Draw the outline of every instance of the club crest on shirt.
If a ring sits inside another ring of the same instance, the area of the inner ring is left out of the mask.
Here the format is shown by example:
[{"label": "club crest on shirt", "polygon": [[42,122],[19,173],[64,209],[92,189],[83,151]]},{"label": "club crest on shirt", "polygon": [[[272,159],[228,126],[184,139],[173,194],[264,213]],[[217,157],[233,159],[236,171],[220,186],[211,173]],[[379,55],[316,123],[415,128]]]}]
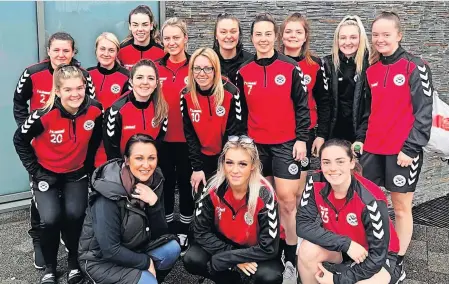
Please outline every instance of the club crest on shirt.
[{"label": "club crest on shirt", "polygon": [[216,108],[216,112],[217,116],[221,117],[225,115],[226,111],[224,107],[223,106],[219,106]]},{"label": "club crest on shirt", "polygon": [[352,226],[357,226],[358,224],[357,217],[355,213],[349,213],[348,215],[347,213],[346,219],[347,223]]},{"label": "club crest on shirt", "polygon": [[288,170],[290,174],[295,175],[298,173],[299,169],[297,164],[295,163],[293,163],[289,165]]},{"label": "club crest on shirt", "polygon": [[309,85],[311,82],[311,76],[307,74],[305,74],[304,77],[304,81],[305,85]]},{"label": "club crest on shirt", "polygon": [[156,128],[156,124],[155,119],[154,117],[151,122],[152,127],[155,128]]},{"label": "club crest on shirt", "polygon": [[88,120],[86,121],[85,121],[84,125],[84,129],[88,131],[92,130],[94,128],[95,124],[93,120]]},{"label": "club crest on shirt", "polygon": [[49,184],[45,181],[40,181],[38,184],[38,189],[42,192],[44,192],[48,190],[49,188]]},{"label": "club crest on shirt", "polygon": [[399,186],[397,187],[401,187],[404,186],[406,182],[406,178],[402,175],[397,175],[393,177],[393,181],[394,185]]},{"label": "club crest on shirt", "polygon": [[394,76],[393,80],[395,85],[400,86],[404,85],[405,81],[405,76],[401,74],[398,74]]},{"label": "club crest on shirt", "polygon": [[184,82],[187,86],[188,82],[188,77],[187,75],[184,79]]},{"label": "club crest on shirt", "polygon": [[115,94],[119,94],[121,90],[121,89],[120,85],[116,84],[113,84],[111,87],[111,92]]},{"label": "club crest on shirt", "polygon": [[285,84],[286,80],[285,76],[281,74],[280,74],[276,76],[275,79],[275,83],[280,86],[284,84]]},{"label": "club crest on shirt", "polygon": [[252,215],[248,212],[246,212],[244,216],[245,223],[250,226],[251,224],[252,226],[254,219],[253,221],[253,216],[250,216]]}]

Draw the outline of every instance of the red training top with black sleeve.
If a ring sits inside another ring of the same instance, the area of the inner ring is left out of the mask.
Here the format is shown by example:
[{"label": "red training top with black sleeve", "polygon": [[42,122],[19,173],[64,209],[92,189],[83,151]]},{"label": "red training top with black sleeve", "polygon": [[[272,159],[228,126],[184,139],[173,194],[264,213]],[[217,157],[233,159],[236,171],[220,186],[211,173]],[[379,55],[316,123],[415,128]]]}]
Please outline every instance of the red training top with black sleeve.
[{"label": "red training top with black sleeve", "polygon": [[[18,81],[14,94],[13,103],[14,103],[13,112],[16,123],[20,125],[27,119],[31,112],[44,106],[48,99],[52,90],[53,78],[53,74],[54,70],[49,60],[45,60],[41,62],[28,67],[24,71]],[[92,98],[95,98],[95,89],[90,74],[84,69],[80,68],[87,82],[86,90],[86,94]],[[79,63],[76,59],[72,59],[71,65],[79,67]]]},{"label": "red training top with black sleeve", "polygon": [[364,123],[360,126],[366,133],[364,150],[374,154],[389,155],[397,154],[401,151],[408,156],[413,158],[417,156],[428,142],[430,136],[432,121],[433,88],[431,71],[429,67],[423,60],[408,53],[400,46],[390,57],[381,56],[380,60],[368,68],[366,72],[367,82],[367,97],[371,99],[369,118],[365,116]]},{"label": "red training top with black sleeve", "polygon": [[235,199],[231,189],[225,181],[220,187],[210,189],[206,187],[196,207],[193,225],[193,232],[195,240],[202,248],[212,256],[210,261],[211,267],[214,271],[224,271],[240,263],[265,261],[276,257],[278,252],[280,227],[278,205],[273,188],[262,180],[253,216],[248,213],[248,205],[249,193],[241,200]]},{"label": "red training top with black sleeve", "polygon": [[[307,177],[307,183],[301,199],[297,215],[297,235],[312,243],[331,251],[344,252],[348,251],[351,241],[355,241],[368,251],[368,256],[363,263],[353,265],[347,270],[341,274],[334,274],[334,284],[351,284],[370,278],[380,270],[387,259],[387,253],[397,254],[399,250],[399,241],[395,230],[389,216],[386,196],[379,187],[367,179],[354,173],[344,204],[334,197],[334,192],[322,173],[317,172]],[[317,216],[321,216],[321,222],[317,220]]]},{"label": "red training top with black sleeve", "polygon": [[186,86],[188,79],[188,69],[190,55],[186,54],[186,60],[179,63],[174,63],[169,60],[170,55],[166,54],[163,58],[156,62],[159,74],[159,78],[165,100],[167,101],[169,107],[168,116],[169,124],[164,141],[169,142],[186,142],[183,127],[182,115],[179,107],[181,92]]},{"label": "red training top with black sleeve", "polygon": [[[108,108],[124,93],[132,89],[129,83],[129,71],[116,62],[114,66],[111,70],[101,67],[99,63],[98,65],[87,69],[91,77],[97,93],[96,99],[101,103],[104,109]],[[107,161],[107,157],[105,151],[103,143],[102,142],[95,156],[95,167],[99,166]]]},{"label": "red training top with black sleeve", "polygon": [[126,144],[130,137],[139,133],[150,135],[154,140],[162,141],[167,130],[168,119],[164,118],[162,122],[158,124],[155,123],[155,105],[154,92],[148,101],[142,102],[137,101],[133,91],[129,91],[118,100],[105,112],[103,130],[103,140],[108,160],[116,158],[122,158]]},{"label": "red training top with black sleeve", "polygon": [[134,39],[132,38],[125,42],[120,44],[120,50],[118,54],[118,58],[123,66],[129,70],[133,67],[133,65],[142,59],[147,59],[155,61],[163,57],[165,53],[163,47],[151,39],[149,45],[145,46],[134,45]]},{"label": "red training top with black sleeve", "polygon": [[28,172],[33,176],[41,167],[54,173],[70,173],[84,168],[87,172],[91,172],[93,168],[93,158],[101,141],[102,135],[101,131],[102,125],[102,106],[97,101],[86,96],[77,113],[73,115],[67,112],[62,105],[58,97],[55,98],[54,106],[48,111],[41,109],[35,110],[16,131],[14,137],[14,145],[21,161]]},{"label": "red training top with black sleeve", "polygon": [[229,136],[242,134],[242,109],[240,105],[240,95],[238,89],[229,81],[223,79],[224,93],[224,99],[221,105],[216,107],[214,97],[212,97],[212,90],[202,91],[197,85],[197,96],[199,108],[194,105],[191,94],[186,87],[181,94],[181,111],[183,119],[183,126],[186,140],[188,144],[189,154],[194,171],[201,171],[203,165],[201,154],[208,156],[218,155],[221,151],[224,144],[227,140]]},{"label": "red training top with black sleeve", "polygon": [[304,76],[302,71],[295,61],[290,58],[275,51],[274,55],[270,58],[264,58],[258,59],[256,54],[253,60],[250,60],[243,64],[237,74],[236,82],[241,94],[242,108],[244,113],[243,124],[247,131],[248,135],[253,138],[256,143],[265,144],[279,144],[294,140],[306,142],[309,140],[310,114],[307,96],[307,88],[304,83]]},{"label": "red training top with black sleeve", "polygon": [[297,57],[288,56],[296,61],[303,72],[304,75],[303,80],[308,90],[308,105],[310,112],[310,117],[311,123],[309,129],[313,129],[318,125],[316,133],[317,137],[325,138],[326,140],[329,134],[331,103],[328,88],[328,79],[326,76],[323,65],[320,58],[312,56],[310,63],[303,54]]}]

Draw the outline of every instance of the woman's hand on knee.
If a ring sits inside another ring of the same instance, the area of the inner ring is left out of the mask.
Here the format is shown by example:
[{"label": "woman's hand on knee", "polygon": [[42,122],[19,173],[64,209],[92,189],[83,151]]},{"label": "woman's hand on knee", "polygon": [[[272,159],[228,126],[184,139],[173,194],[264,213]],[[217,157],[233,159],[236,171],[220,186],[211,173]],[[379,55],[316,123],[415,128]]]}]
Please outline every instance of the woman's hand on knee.
[{"label": "woman's hand on knee", "polygon": [[366,258],[368,255],[368,251],[362,246],[356,242],[355,241],[351,241],[351,243],[347,252],[348,255],[358,264],[362,263]]},{"label": "woman's hand on knee", "polygon": [[318,263],[318,271],[315,275],[315,279],[321,284],[334,284],[333,277],[333,273],[329,272],[326,268],[323,267],[322,263]]},{"label": "woman's hand on knee", "polygon": [[237,267],[244,272],[247,276],[251,276],[251,274],[255,274],[257,270],[257,263],[255,262],[248,262],[250,263],[245,263],[237,264]]}]

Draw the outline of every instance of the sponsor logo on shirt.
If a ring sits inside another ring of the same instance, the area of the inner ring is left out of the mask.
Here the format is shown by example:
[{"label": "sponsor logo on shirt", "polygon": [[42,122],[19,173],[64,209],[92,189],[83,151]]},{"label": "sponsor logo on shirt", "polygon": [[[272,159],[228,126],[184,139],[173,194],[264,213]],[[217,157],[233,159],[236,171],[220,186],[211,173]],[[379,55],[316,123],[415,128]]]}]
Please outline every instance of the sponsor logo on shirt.
[{"label": "sponsor logo on shirt", "polygon": [[136,127],[136,125],[126,125],[125,127],[124,125],[124,130],[133,129],[137,128]]}]

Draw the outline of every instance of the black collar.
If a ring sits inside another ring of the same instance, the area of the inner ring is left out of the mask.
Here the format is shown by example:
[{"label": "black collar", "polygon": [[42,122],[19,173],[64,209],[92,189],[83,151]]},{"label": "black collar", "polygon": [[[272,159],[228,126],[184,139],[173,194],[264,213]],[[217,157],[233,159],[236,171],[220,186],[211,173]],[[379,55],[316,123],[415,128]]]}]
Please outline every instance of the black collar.
[{"label": "black collar", "polygon": [[100,63],[97,64],[97,68],[99,72],[103,75],[110,75],[116,72],[120,69],[120,66],[117,61],[116,61],[113,67],[109,70],[103,67],[101,67]]},{"label": "black collar", "polygon": [[274,51],[274,55],[272,57],[268,58],[264,58],[258,59],[257,56],[257,51],[256,54],[254,56],[254,60],[256,64],[263,66],[267,66],[273,63],[278,57],[278,53],[275,49]]},{"label": "black collar", "polygon": [[339,50],[338,53],[340,61],[340,63],[355,64],[354,58],[356,57],[354,56],[352,56],[348,58],[348,57]]},{"label": "black collar", "polygon": [[139,51],[146,51],[150,49],[154,46],[161,48],[163,48],[158,44],[152,39],[150,39],[150,41],[148,45],[144,46],[142,46],[134,44],[134,39],[131,39],[131,43],[133,47]]},{"label": "black collar", "polygon": [[86,112],[90,103],[90,96],[86,95],[76,114],[72,114],[67,111],[63,106],[59,97],[55,95],[54,107],[56,107],[60,112],[62,117],[72,120],[75,119]]},{"label": "black collar", "polygon": [[[167,63],[169,59],[170,55],[171,54],[167,53],[159,60],[160,65],[165,66],[163,67],[167,67]],[[184,52],[186,57],[186,61],[185,62],[182,66],[187,66],[189,64],[190,58],[191,56],[186,52]]]},{"label": "black collar", "polygon": [[[75,66],[79,68],[80,68],[80,62],[78,61],[74,58],[72,58],[71,63],[70,61],[69,65]],[[52,60],[48,59],[48,67],[49,71],[53,76],[54,70],[54,68],[52,66],[51,61]]]},{"label": "black collar", "polygon": [[[356,180],[354,176],[351,177],[351,182],[349,187],[348,192],[346,196],[346,202],[347,202],[353,198],[355,187],[358,186],[357,180]],[[332,189],[329,183],[326,181],[325,180],[323,173],[320,174],[324,177],[322,177],[325,182],[325,186],[321,189],[320,194],[327,200],[329,200],[328,197],[332,190]]]},{"label": "black collar", "polygon": [[210,88],[206,90],[202,90],[199,85],[195,82],[197,91],[200,95],[205,96],[211,96],[213,94],[214,86],[213,86]]},{"label": "black collar", "polygon": [[299,63],[301,61],[305,58],[305,56],[303,52],[301,52],[299,56],[291,56],[287,55],[288,57],[294,60]]},{"label": "black collar", "polygon": [[[230,190],[231,190],[226,180],[218,187],[217,191],[217,195],[220,199],[225,200],[224,196],[227,191]],[[248,204],[249,196],[249,187],[247,193],[245,197],[246,201],[245,200],[246,204]]]},{"label": "black collar", "polygon": [[380,60],[382,64],[386,65],[391,64],[395,62],[400,59],[403,53],[405,53],[405,51],[400,45],[397,50],[391,55],[390,56],[386,56],[380,55]]},{"label": "black collar", "polygon": [[137,101],[133,91],[130,91],[129,95],[128,93],[128,97],[131,102],[136,108],[140,109],[144,109],[148,108],[148,107],[152,101],[157,90],[158,89],[155,89],[148,100],[149,101],[143,102]]}]

